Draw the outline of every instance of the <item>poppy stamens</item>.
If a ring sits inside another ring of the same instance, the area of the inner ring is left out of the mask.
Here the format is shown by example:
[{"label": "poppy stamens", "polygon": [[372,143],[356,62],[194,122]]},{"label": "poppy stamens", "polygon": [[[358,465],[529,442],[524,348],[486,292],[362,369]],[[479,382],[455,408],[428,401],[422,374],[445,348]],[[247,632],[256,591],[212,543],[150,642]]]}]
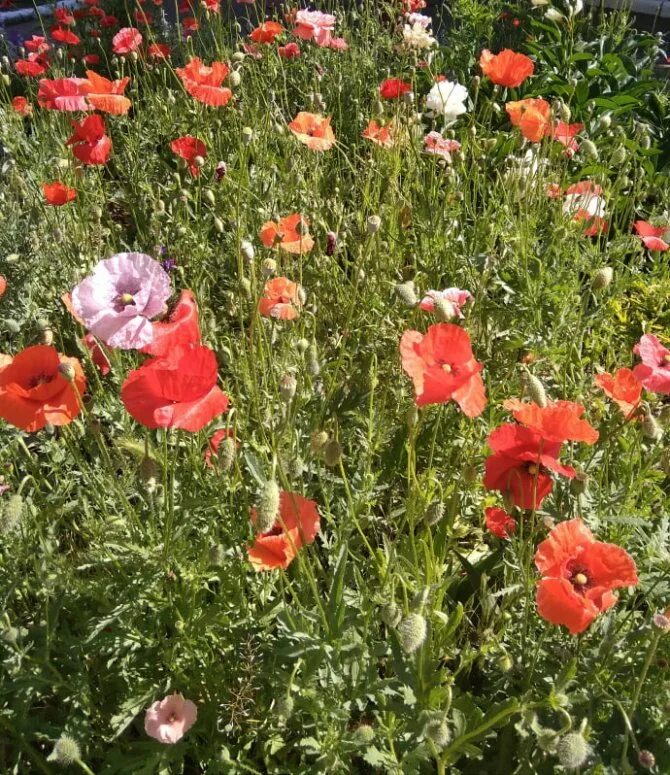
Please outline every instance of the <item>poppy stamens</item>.
[{"label": "poppy stamens", "polygon": [[580,572],[574,575],[572,579],[573,583],[579,586],[584,586],[588,583],[588,579],[586,575]]}]

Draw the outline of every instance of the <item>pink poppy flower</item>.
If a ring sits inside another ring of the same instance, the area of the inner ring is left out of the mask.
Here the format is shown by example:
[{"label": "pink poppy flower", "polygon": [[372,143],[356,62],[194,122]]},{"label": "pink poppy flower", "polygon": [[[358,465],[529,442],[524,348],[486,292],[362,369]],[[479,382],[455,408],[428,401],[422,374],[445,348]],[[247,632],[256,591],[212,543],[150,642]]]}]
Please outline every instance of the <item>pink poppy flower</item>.
[{"label": "pink poppy flower", "polygon": [[573,221],[585,223],[586,227],[584,231],[584,236],[595,236],[607,229],[606,210],[605,202],[602,196],[602,187],[588,180],[579,182],[568,187],[565,192],[563,210],[565,214],[571,216]]},{"label": "pink poppy flower", "polygon": [[467,291],[452,287],[441,291],[429,290],[426,295],[421,301],[419,306],[423,310],[429,312],[433,312],[437,301],[441,300],[448,311],[451,318],[463,318],[461,307],[465,305],[473,296]]},{"label": "pink poppy flower", "polygon": [[141,33],[135,28],[123,28],[112,38],[113,52],[118,55],[125,55],[136,51],[142,43],[143,37]]},{"label": "pink poppy flower", "polygon": [[654,227],[650,222],[639,220],[634,223],[634,228],[636,233],[641,239],[646,248],[652,251],[657,251],[661,252],[667,250],[670,246],[663,238],[668,230],[668,227]]},{"label": "pink poppy flower", "polygon": [[641,357],[642,363],[634,367],[633,373],[646,389],[657,393],[670,394],[670,350],[662,345],[656,336],[649,334],[642,336],[639,342],[634,348],[634,352]]},{"label": "pink poppy flower", "polygon": [[293,30],[293,35],[305,40],[312,40],[320,46],[328,46],[335,24],[337,18],[333,15],[323,13],[319,11],[299,10],[296,14],[295,21],[297,26]]},{"label": "pink poppy flower", "polygon": [[72,290],[72,304],[75,312],[93,334],[109,346],[124,349],[139,349],[148,345],[153,341],[153,326],[150,320],[164,311],[171,292],[169,277],[159,262],[147,255],[135,252],[118,254],[97,264],[92,273]]},{"label": "pink poppy flower", "polygon": [[146,710],[144,724],[146,733],[160,742],[166,744],[176,744],[193,725],[197,718],[197,709],[195,704],[178,693],[175,693],[155,702]]},{"label": "pink poppy flower", "polygon": [[451,154],[460,150],[461,144],[457,141],[443,138],[439,132],[435,131],[431,131],[424,137],[424,152],[428,154],[438,156],[445,159],[449,164],[453,159]]}]

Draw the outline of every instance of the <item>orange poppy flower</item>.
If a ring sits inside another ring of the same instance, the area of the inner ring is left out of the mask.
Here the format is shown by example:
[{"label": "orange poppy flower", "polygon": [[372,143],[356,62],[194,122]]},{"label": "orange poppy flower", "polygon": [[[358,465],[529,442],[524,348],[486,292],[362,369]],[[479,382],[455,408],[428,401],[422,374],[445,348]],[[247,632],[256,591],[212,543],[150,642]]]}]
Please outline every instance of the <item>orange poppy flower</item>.
[{"label": "orange poppy flower", "polygon": [[591,532],[580,519],[573,519],[558,524],[538,547],[535,557],[535,563],[542,576],[537,588],[537,605],[540,616],[552,624],[566,626],[572,635],[585,631],[597,616],[617,603],[617,597],[611,591],[615,588],[638,585],[636,563],[625,550],[613,544],[596,541]]},{"label": "orange poppy flower", "polygon": [[627,419],[631,419],[640,403],[643,385],[638,381],[631,369],[625,368],[620,368],[614,374],[604,373],[597,375],[594,380],[597,386],[610,398],[617,404]]},{"label": "orange poppy flower", "polygon": [[[67,425],[78,416],[81,410],[80,397],[86,389],[86,379],[78,360],[59,354],[53,346],[37,345],[25,349],[0,371],[0,417],[25,432],[33,432],[42,428],[48,423],[55,426]],[[71,367],[75,377],[70,382],[61,372],[61,365]]]},{"label": "orange poppy flower", "polygon": [[174,70],[181,79],[185,89],[193,98],[202,103],[214,107],[226,106],[232,96],[232,90],[221,85],[229,73],[229,67],[223,62],[213,62],[211,66],[207,66],[197,57],[193,57],[185,67]]},{"label": "orange poppy flower", "polygon": [[294,320],[299,316],[302,303],[300,297],[300,286],[284,277],[279,277],[268,281],[265,285],[263,298],[260,299],[258,309],[260,314],[264,316],[282,320]]},{"label": "orange poppy flower", "polygon": [[[280,495],[279,514],[272,528],[267,532],[256,536],[253,544],[247,548],[248,557],[256,571],[271,570],[278,568],[286,569],[296,556],[298,551],[303,545],[313,543],[320,527],[320,520],[316,503],[296,493],[281,491]],[[257,519],[256,510],[252,508],[251,519],[255,525]]]},{"label": "orange poppy flower", "polygon": [[76,190],[59,181],[55,181],[52,183],[43,183],[42,187],[45,199],[48,204],[54,206],[62,206],[72,201],[76,198]]},{"label": "orange poppy flower", "polygon": [[28,117],[33,114],[33,110],[32,106],[24,96],[18,96],[13,98],[11,102],[12,108],[16,113],[22,117]]},{"label": "orange poppy flower", "polygon": [[276,37],[280,35],[284,32],[284,28],[279,23],[272,21],[267,21],[254,29],[249,35],[250,39],[256,43],[263,44],[270,44],[274,43]]},{"label": "orange poppy flower", "polygon": [[523,425],[539,434],[545,441],[560,443],[570,440],[593,444],[598,440],[600,434],[585,420],[581,419],[585,409],[580,404],[567,401],[561,401],[549,402],[544,408],[533,402],[522,402],[517,399],[505,400],[503,405],[507,410],[512,412],[515,419]]},{"label": "orange poppy flower", "polygon": [[378,124],[377,120],[371,120],[366,128],[363,132],[362,137],[371,141],[382,147],[387,148],[393,147],[395,143],[394,130],[395,128],[392,122],[384,126]]},{"label": "orange poppy flower", "polygon": [[288,127],[298,140],[314,151],[320,152],[328,150],[335,144],[336,140],[332,129],[330,125],[331,117],[323,117],[317,114],[300,111],[293,121],[287,125]]},{"label": "orange poppy flower", "polygon": [[473,418],[481,414],[487,403],[484,386],[480,373],[484,366],[474,358],[468,333],[457,325],[449,323],[440,323],[430,326],[425,335],[413,330],[404,332],[400,344],[402,367],[414,382],[417,405],[438,404],[453,399],[467,416]]},{"label": "orange poppy flower", "polygon": [[506,103],[506,111],[513,125],[519,127],[523,137],[533,142],[539,142],[546,136],[552,132],[551,113],[551,106],[547,101],[541,98],[528,98],[523,100]]},{"label": "orange poppy flower", "polygon": [[260,231],[260,237],[263,244],[269,248],[276,246],[291,254],[300,254],[309,253],[314,246],[314,242],[308,231],[308,221],[301,215],[296,213],[281,219],[277,222],[269,221],[264,224]]},{"label": "orange poppy flower", "polygon": [[480,66],[484,74],[495,84],[511,88],[515,88],[521,85],[534,71],[534,64],[530,58],[522,54],[517,53],[509,49],[505,49],[495,56],[486,48],[480,55]]},{"label": "orange poppy flower", "polygon": [[94,108],[104,113],[116,115],[126,115],[131,107],[131,101],[122,94],[130,81],[129,77],[114,81],[108,79],[88,69],[86,73],[87,81],[82,87],[82,91],[86,96],[87,102]]}]

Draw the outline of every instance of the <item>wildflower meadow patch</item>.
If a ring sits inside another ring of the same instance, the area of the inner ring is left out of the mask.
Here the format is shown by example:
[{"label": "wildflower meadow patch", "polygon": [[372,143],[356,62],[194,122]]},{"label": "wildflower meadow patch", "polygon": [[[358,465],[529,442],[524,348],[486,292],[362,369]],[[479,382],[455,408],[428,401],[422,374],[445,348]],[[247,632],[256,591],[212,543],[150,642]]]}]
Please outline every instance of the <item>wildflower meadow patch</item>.
[{"label": "wildflower meadow patch", "polygon": [[14,774],[321,773],[670,773],[670,130],[662,37],[636,31],[626,13],[584,6],[581,0],[454,1],[429,7],[421,0],[280,6],[251,0],[162,3],[87,0],[43,18],[44,27],[2,58],[0,81],[0,771]]}]

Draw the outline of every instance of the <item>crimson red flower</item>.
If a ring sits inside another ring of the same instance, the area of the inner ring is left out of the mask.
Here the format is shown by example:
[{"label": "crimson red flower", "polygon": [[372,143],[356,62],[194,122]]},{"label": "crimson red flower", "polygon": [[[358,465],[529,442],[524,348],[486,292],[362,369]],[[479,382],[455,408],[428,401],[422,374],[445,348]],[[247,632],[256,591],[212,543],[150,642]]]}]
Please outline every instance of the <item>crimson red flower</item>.
[{"label": "crimson red flower", "polygon": [[74,133],[65,144],[73,146],[73,152],[76,158],[86,164],[93,165],[101,165],[106,163],[112,150],[112,141],[105,133],[105,125],[103,117],[95,113],[80,122],[72,121]]},{"label": "crimson red flower", "polygon": [[43,183],[42,187],[47,204],[54,206],[63,206],[76,198],[76,190],[59,181],[55,181],[52,183]]},{"label": "crimson red flower", "polygon": [[278,277],[266,282],[264,289],[264,295],[259,302],[258,310],[261,315],[281,320],[294,320],[299,316],[302,303],[300,297],[300,286],[284,277]]},{"label": "crimson red flower", "polygon": [[272,21],[267,21],[258,26],[250,33],[249,38],[256,43],[261,44],[270,44],[274,43],[276,37],[280,35],[284,32],[284,28],[279,23]]},{"label": "crimson red flower", "polygon": [[31,116],[33,112],[33,108],[25,97],[21,96],[17,96],[12,99],[12,108],[18,115],[22,117],[26,117]]},{"label": "crimson red flower", "polygon": [[280,57],[288,60],[296,58],[300,56],[300,49],[298,45],[294,42],[290,42],[283,46],[279,46],[277,50]]},{"label": "crimson red flower", "polygon": [[635,376],[647,390],[658,393],[670,394],[670,350],[661,344],[657,336],[647,334],[642,336],[639,342],[634,348],[634,352],[642,358],[642,363],[635,366],[633,372]]},{"label": "crimson red flower", "polygon": [[491,533],[499,538],[504,539],[508,538],[516,530],[516,522],[504,509],[497,507],[489,507],[485,509],[485,521],[486,527]]},{"label": "crimson red flower", "polygon": [[90,66],[94,66],[100,64],[100,59],[99,55],[95,54],[87,54],[82,57],[82,61],[85,65]]},{"label": "crimson red flower", "polygon": [[626,419],[631,419],[640,403],[643,386],[636,377],[633,371],[627,368],[620,368],[614,374],[604,373],[595,376],[595,384],[610,398],[619,406]]},{"label": "crimson red flower", "polygon": [[552,471],[572,479],[576,474],[573,468],[560,464],[557,458],[560,452],[561,443],[545,441],[540,434],[527,428],[510,423],[502,425],[492,431],[488,438],[488,444],[494,454],[488,457],[485,464],[484,486],[488,489],[498,491],[509,497],[516,506],[523,509],[537,509],[552,490],[553,484],[549,471]]},{"label": "crimson red flower", "polygon": [[[22,351],[0,370],[0,417],[20,429],[29,432],[37,431],[48,423],[55,426],[68,425],[81,411],[80,399],[86,388],[86,379],[78,360],[59,354],[53,346],[35,345]],[[61,372],[61,365],[70,368],[74,375],[71,382]]]},{"label": "crimson red flower", "polygon": [[384,80],[380,86],[379,89],[380,96],[385,99],[397,99],[401,97],[405,94],[411,92],[412,88],[411,83],[406,82],[401,79],[395,78]]},{"label": "crimson red flower", "polygon": [[130,27],[131,28],[122,28],[112,39],[113,52],[118,55],[126,55],[136,51],[140,46],[143,40],[143,36],[138,29]]},{"label": "crimson red flower", "polygon": [[663,239],[670,230],[669,228],[664,226],[656,227],[647,221],[639,220],[634,223],[634,228],[636,233],[641,239],[646,248],[652,251],[662,252],[667,250],[670,246],[667,241]]},{"label": "crimson red flower", "polygon": [[45,73],[49,67],[49,63],[45,56],[36,53],[32,53],[25,59],[16,60],[15,67],[17,73],[25,77],[38,77]]},{"label": "crimson red flower", "polygon": [[531,59],[525,55],[517,53],[509,49],[505,49],[495,56],[486,48],[480,55],[480,66],[484,74],[495,84],[510,88],[515,88],[521,85],[534,71],[534,65]]},{"label": "crimson red flower", "polygon": [[75,46],[80,44],[80,39],[77,35],[67,28],[57,26],[51,28],[50,32],[52,39],[66,45]]},{"label": "crimson red flower", "polygon": [[544,408],[532,402],[522,402],[517,399],[510,399],[504,402],[504,407],[513,413],[514,418],[519,422],[540,435],[545,441],[560,443],[570,440],[593,444],[598,440],[599,434],[586,420],[580,419],[585,411],[584,407],[577,403],[566,401],[559,401],[549,402]]},{"label": "crimson red flower", "polygon": [[47,41],[46,37],[42,36],[34,35],[29,40],[24,41],[23,45],[26,50],[30,52],[35,52],[39,54],[44,54],[51,50],[51,46]]},{"label": "crimson red flower", "polygon": [[413,379],[417,406],[440,403],[453,399],[467,416],[473,418],[481,414],[487,403],[484,386],[480,373],[484,367],[474,357],[469,336],[465,330],[452,323],[439,323],[429,327],[426,335],[414,330],[405,331],[401,339],[400,348],[403,369]]},{"label": "crimson red flower", "polygon": [[232,97],[232,90],[221,85],[230,72],[227,63],[215,61],[209,66],[204,65],[198,57],[194,57],[182,68],[176,68],[176,72],[188,93],[195,99],[204,104],[215,107],[225,106]]},{"label": "crimson red flower", "polygon": [[178,156],[187,162],[190,172],[194,177],[198,177],[200,173],[200,168],[196,162],[197,157],[204,159],[208,153],[205,145],[202,141],[192,136],[188,135],[173,140],[170,145],[171,150]]},{"label": "crimson red flower", "polygon": [[64,7],[56,7],[54,12],[54,16],[59,25],[71,26],[75,24],[75,20],[74,16],[70,13],[68,9]]},{"label": "crimson red flower", "polygon": [[148,51],[149,56],[155,59],[167,59],[170,55],[170,48],[168,44],[153,43],[149,46]]},{"label": "crimson red flower", "polygon": [[121,396],[126,409],[134,419],[149,428],[177,428],[197,433],[213,419],[226,411],[229,403],[228,398],[217,385],[217,363],[214,351],[198,343],[172,348],[165,357],[151,359],[129,374],[122,386]]},{"label": "crimson red flower", "polygon": [[535,564],[542,576],[537,586],[537,605],[540,616],[552,624],[566,626],[572,635],[585,631],[598,615],[616,604],[617,598],[611,590],[618,588],[638,585],[636,563],[625,550],[613,544],[597,541],[579,518],[559,523],[538,547],[535,557]]},{"label": "crimson red flower", "polygon": [[153,338],[150,344],[141,349],[141,352],[157,357],[166,357],[173,348],[180,346],[200,343],[201,339],[197,303],[192,290],[185,289],[181,293],[176,303],[165,320],[152,323]]},{"label": "crimson red flower", "polygon": [[[247,554],[255,570],[272,570],[278,568],[286,569],[296,556],[298,551],[303,545],[313,543],[320,527],[320,521],[316,503],[296,493],[281,491],[280,496],[279,514],[272,528],[267,532],[256,536],[254,543],[247,548]],[[255,508],[251,513],[251,520],[255,524],[257,519]]]},{"label": "crimson red flower", "polygon": [[111,364],[107,356],[95,336],[89,333],[84,336],[81,340],[83,344],[89,351],[92,360],[99,370],[102,376],[105,376],[110,373],[111,368]]}]

